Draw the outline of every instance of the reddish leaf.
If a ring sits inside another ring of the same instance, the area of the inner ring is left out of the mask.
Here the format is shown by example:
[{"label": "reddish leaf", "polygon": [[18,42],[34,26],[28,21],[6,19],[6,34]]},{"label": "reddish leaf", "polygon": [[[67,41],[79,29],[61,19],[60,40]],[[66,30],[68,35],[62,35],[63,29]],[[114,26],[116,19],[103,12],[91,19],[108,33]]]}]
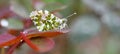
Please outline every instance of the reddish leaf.
[{"label": "reddish leaf", "polygon": [[38,31],[36,28],[30,28],[32,29],[28,29],[24,31],[26,34],[28,38],[35,37],[39,37],[37,36],[44,37],[56,37],[56,36],[64,34],[69,32],[70,31],[65,29],[63,30],[56,30],[43,32]]},{"label": "reddish leaf", "polygon": [[53,40],[49,38],[41,38],[37,37],[39,38],[32,39],[32,41],[37,47],[38,45],[39,50],[40,48],[39,52],[43,52],[41,53],[49,51],[52,49],[53,49],[53,48],[55,44]]},{"label": "reddish leaf", "polygon": [[[38,33],[30,34],[30,35],[27,35],[27,34],[21,33],[22,35],[21,36],[23,37],[23,40],[32,48],[35,50],[39,52],[45,52],[51,50],[53,47],[54,46],[54,41],[48,38],[47,38],[47,36],[55,36],[56,35],[64,34],[60,32],[38,32]],[[46,38],[36,38],[34,39],[35,41],[33,41],[33,43],[28,38],[36,37],[39,36],[39,37],[45,36]],[[35,43],[36,45],[32,44]],[[48,34],[48,35],[45,35]],[[27,37],[29,37],[27,38]],[[27,36],[26,35],[27,35]],[[39,47],[38,46],[39,46]]]},{"label": "reddish leaf", "polygon": [[20,41],[21,39],[21,37],[20,36],[16,37],[12,35],[7,33],[4,33],[0,35],[0,48],[5,46],[9,46],[14,44]]},{"label": "reddish leaf", "polygon": [[20,31],[18,30],[13,29],[9,29],[7,32],[12,35],[18,36]]},{"label": "reddish leaf", "polygon": [[26,34],[21,33],[21,35],[24,41],[32,48],[37,51],[39,51],[39,48],[30,41],[25,35]]},{"label": "reddish leaf", "polygon": [[[23,31],[27,33],[25,34],[28,39],[35,37],[45,37],[43,38],[55,37],[59,35],[64,34],[68,32],[68,30],[54,31],[43,32],[39,32],[39,31],[35,29],[29,29],[31,30]],[[1,34],[0,37],[0,48],[5,46],[9,46],[14,44],[18,42],[20,42],[20,41],[22,38],[22,36],[18,36],[16,37],[10,34],[6,33],[5,34]],[[28,43],[27,40],[26,42]]]},{"label": "reddish leaf", "polygon": [[[34,39],[33,37],[32,42],[27,38],[28,37],[24,35],[26,34],[21,33],[21,35],[23,39],[30,47],[38,52],[46,52],[52,49],[54,45],[54,41],[52,39],[46,38],[39,38],[39,37]],[[11,47],[8,54],[12,54],[13,50],[18,46],[16,45],[19,45],[19,43],[14,45],[13,45],[12,49]]]},{"label": "reddish leaf", "polygon": [[26,35],[29,37],[27,38],[35,37],[39,37],[37,36],[44,37],[54,37],[65,33],[59,32],[39,32],[37,33],[30,34]]}]

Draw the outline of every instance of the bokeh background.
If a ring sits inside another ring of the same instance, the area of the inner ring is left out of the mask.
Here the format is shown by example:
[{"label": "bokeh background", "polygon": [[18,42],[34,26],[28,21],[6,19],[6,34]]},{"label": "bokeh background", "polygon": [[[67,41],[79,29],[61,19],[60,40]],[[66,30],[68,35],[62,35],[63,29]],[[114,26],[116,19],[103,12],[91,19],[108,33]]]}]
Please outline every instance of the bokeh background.
[{"label": "bokeh background", "polygon": [[[17,32],[20,31],[33,27],[33,24],[30,19],[29,16],[30,13],[35,10],[47,10],[56,15],[57,17],[62,18],[67,18],[68,20],[68,22],[67,23],[70,30],[70,32],[64,35],[58,36],[54,38],[55,44],[54,48],[51,50],[47,52],[43,53],[35,53],[38,54],[119,54],[120,52],[120,0],[0,0],[0,34],[7,32],[16,31],[14,34],[14,32],[11,34],[17,35]],[[24,45],[23,45],[20,50],[16,50],[14,54],[31,54],[26,51],[30,48],[25,48]],[[72,14],[74,13],[78,13],[77,14],[70,17],[67,17]]]}]

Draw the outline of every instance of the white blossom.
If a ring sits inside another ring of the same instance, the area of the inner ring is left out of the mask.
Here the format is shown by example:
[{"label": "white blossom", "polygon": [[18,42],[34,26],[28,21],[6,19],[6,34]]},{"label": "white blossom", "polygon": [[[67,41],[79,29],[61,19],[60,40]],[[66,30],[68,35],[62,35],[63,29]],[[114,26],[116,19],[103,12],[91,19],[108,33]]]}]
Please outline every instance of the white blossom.
[{"label": "white blossom", "polygon": [[66,25],[67,19],[61,19],[55,16],[48,11],[46,9],[45,11],[41,10],[39,11],[32,11],[30,15],[31,19],[32,21],[33,19],[33,22],[36,26],[39,31],[46,31],[54,29],[63,29],[67,24]]}]

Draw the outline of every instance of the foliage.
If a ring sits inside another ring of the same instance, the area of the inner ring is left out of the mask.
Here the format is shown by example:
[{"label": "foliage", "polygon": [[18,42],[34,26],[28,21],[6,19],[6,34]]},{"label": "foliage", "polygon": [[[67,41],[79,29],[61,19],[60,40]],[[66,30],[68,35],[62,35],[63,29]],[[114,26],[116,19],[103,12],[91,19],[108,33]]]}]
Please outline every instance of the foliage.
[{"label": "foliage", "polygon": [[[9,53],[18,54],[45,54],[43,53],[48,54],[119,54],[119,50],[120,48],[119,44],[120,34],[120,15],[119,17],[120,11],[120,1],[118,0],[8,0],[0,0],[0,54],[11,54]],[[41,32],[36,29],[34,24],[30,18],[29,16],[32,11],[36,11],[37,10],[47,10],[55,16],[62,19],[66,18],[68,20],[67,25],[68,23],[68,27],[61,30],[57,30],[43,31]],[[77,13],[77,14],[70,17],[68,16],[72,14],[73,13]]]}]

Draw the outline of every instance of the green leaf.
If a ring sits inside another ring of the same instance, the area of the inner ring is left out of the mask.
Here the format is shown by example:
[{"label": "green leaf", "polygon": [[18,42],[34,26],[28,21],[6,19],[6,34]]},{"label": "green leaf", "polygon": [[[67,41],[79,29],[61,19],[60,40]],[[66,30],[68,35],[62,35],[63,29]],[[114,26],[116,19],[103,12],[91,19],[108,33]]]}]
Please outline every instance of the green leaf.
[{"label": "green leaf", "polygon": [[24,27],[23,23],[21,23],[23,22],[18,19],[11,18],[9,19],[8,20],[8,24],[7,28],[10,29],[23,29]]}]

